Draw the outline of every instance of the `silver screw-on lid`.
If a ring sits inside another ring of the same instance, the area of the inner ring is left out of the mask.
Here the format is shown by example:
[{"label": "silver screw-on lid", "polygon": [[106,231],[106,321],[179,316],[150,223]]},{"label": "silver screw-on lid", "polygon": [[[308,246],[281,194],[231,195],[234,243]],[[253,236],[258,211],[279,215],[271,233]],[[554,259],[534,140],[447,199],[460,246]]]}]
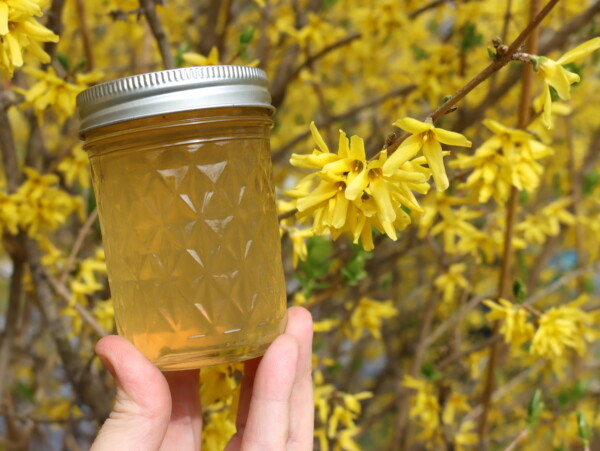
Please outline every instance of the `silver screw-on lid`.
[{"label": "silver screw-on lid", "polygon": [[270,103],[271,98],[267,88],[268,82],[265,72],[257,68],[231,65],[191,67],[160,71],[127,77],[96,85],[80,93],[76,98],[80,120],[80,137],[92,129],[129,120],[169,113],[211,108],[244,106],[261,107],[275,110]]}]

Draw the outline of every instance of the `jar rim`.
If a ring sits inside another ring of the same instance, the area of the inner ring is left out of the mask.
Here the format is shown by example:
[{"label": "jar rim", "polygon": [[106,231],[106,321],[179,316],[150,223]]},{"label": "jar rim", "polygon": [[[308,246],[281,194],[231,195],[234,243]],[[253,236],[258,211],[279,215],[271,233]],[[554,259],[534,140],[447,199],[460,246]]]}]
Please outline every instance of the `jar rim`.
[{"label": "jar rim", "polygon": [[93,129],[129,120],[164,114],[194,110],[228,107],[261,107],[274,111],[268,89],[268,81],[266,73],[262,70],[254,67],[231,65],[217,65],[180,68],[135,75],[102,83],[89,88],[79,94],[76,99],[80,121],[79,135],[83,138],[84,134]]}]

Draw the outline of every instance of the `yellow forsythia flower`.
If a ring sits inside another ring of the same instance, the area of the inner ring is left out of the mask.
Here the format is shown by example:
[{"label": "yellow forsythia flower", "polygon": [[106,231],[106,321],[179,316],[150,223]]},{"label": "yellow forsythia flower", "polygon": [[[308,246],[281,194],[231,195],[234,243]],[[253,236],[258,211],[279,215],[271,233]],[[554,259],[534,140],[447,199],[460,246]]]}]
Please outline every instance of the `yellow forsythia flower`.
[{"label": "yellow forsythia flower", "polygon": [[353,341],[358,341],[361,337],[366,328],[374,339],[381,339],[381,329],[383,320],[391,318],[397,315],[398,311],[391,300],[383,301],[378,301],[364,297],[359,300],[358,304],[353,310],[348,324],[344,326],[344,333]]},{"label": "yellow forsythia flower", "polygon": [[14,194],[19,203],[19,220],[20,226],[27,230],[30,236],[36,236],[40,229],[46,229],[53,230],[65,222],[69,214],[81,205],[80,199],[72,196],[55,186],[58,182],[58,176],[51,174],[42,175],[32,168],[24,168],[27,179]]},{"label": "yellow forsythia flower", "polygon": [[[381,152],[377,160],[367,162],[363,140],[357,136],[349,138],[341,130],[337,154],[331,152],[313,122],[309,128],[317,146],[310,155],[293,154],[290,161],[296,167],[319,170],[302,179],[294,189],[285,192],[289,195],[297,199],[298,218],[313,217],[312,229],[315,234],[322,234],[329,230],[335,240],[343,232],[349,233],[357,244],[360,238],[364,250],[372,250],[374,246],[372,236],[373,227],[393,239],[397,239],[396,230],[403,230],[410,222],[410,216],[401,208],[404,206],[418,212],[422,211],[412,191],[425,194],[429,188],[427,181],[430,171],[422,166],[426,162],[420,158],[403,162],[399,167],[384,174],[383,168],[387,159],[387,152]],[[310,189],[317,182],[316,188]]]},{"label": "yellow forsythia flower", "polygon": [[383,171],[385,175],[390,175],[405,162],[412,159],[421,149],[432,172],[433,177],[438,191],[443,191],[448,188],[449,183],[443,162],[443,156],[441,143],[454,146],[471,147],[472,143],[459,133],[448,131],[440,128],[436,128],[431,122],[424,122],[411,118],[407,117],[402,119],[398,119],[394,124],[398,127],[412,134],[400,146],[388,159],[384,164]]},{"label": "yellow forsythia flower", "polygon": [[76,103],[75,99],[77,95],[86,88],[88,84],[97,81],[102,75],[98,72],[86,75],[78,78],[79,83],[75,84],[68,82],[62,78],[58,77],[55,71],[52,67],[48,67],[45,72],[41,70],[29,67],[25,67],[24,72],[39,80],[27,90],[16,87],[13,89],[25,97],[25,101],[21,105],[21,109],[32,108],[41,124],[45,111],[50,108],[55,112],[61,123],[75,114]]},{"label": "yellow forsythia flower", "polygon": [[461,263],[451,265],[447,272],[436,278],[434,282],[435,286],[443,292],[443,302],[451,302],[455,296],[456,287],[464,288],[468,288],[468,281],[464,278],[463,274],[466,269],[466,264]]},{"label": "yellow forsythia flower", "polygon": [[210,51],[208,56],[204,56],[198,53],[190,52],[183,53],[182,57],[186,65],[193,66],[199,66],[220,65],[219,54],[217,47],[213,46]]},{"label": "yellow forsythia flower", "polygon": [[487,119],[482,123],[495,134],[483,143],[475,152],[473,156],[458,156],[460,157],[450,165],[464,169],[473,167],[473,171],[462,187],[472,189],[479,203],[484,203],[492,196],[500,203],[506,202],[510,191],[510,187],[514,186],[520,190],[534,191],[539,184],[544,169],[537,161],[551,154],[551,149],[535,139],[532,135],[522,130],[511,129],[493,120]]},{"label": "yellow forsythia flower", "polygon": [[538,74],[544,82],[544,87],[540,101],[543,106],[543,123],[548,128],[552,128],[553,124],[551,110],[552,98],[551,100],[550,85],[554,88],[561,99],[566,100],[570,100],[570,89],[571,85],[580,81],[580,75],[569,71],[562,66],[585,57],[596,50],[600,48],[600,37],[596,37],[580,45],[569,51],[555,61],[546,57],[539,57]]},{"label": "yellow forsythia flower", "polygon": [[202,449],[209,451],[217,451],[226,449],[229,440],[236,431],[235,423],[228,417],[228,412],[227,409],[210,413],[207,423],[203,428],[202,433]]},{"label": "yellow forsythia flower", "polygon": [[530,353],[550,358],[561,357],[569,347],[581,355],[585,354],[587,348],[586,343],[600,338],[600,332],[593,327],[597,324],[598,312],[587,312],[579,308],[587,299],[587,295],[583,295],[571,303],[558,307],[553,307],[543,313],[539,320],[539,326],[533,338]]},{"label": "yellow forsythia flower", "polygon": [[23,51],[26,50],[43,63],[50,63],[50,57],[41,47],[40,42],[57,42],[59,37],[36,21],[33,16],[41,16],[42,13],[37,1],[25,0],[0,0],[0,69],[11,77],[15,69],[23,65]]},{"label": "yellow forsythia flower", "polygon": [[409,413],[410,418],[417,418],[422,430],[421,438],[425,439],[431,439],[437,436],[440,432],[439,423],[440,425],[440,407],[436,393],[435,387],[431,383],[427,381],[415,378],[409,375],[405,375],[402,382],[402,386],[415,390],[416,392],[411,398],[410,402],[411,406]]},{"label": "yellow forsythia flower", "polygon": [[489,321],[498,320],[504,321],[499,332],[503,334],[506,343],[510,343],[513,348],[518,348],[534,336],[534,327],[528,320],[528,313],[518,304],[514,304],[505,299],[500,299],[498,303],[488,300],[482,302],[492,310],[486,316]]},{"label": "yellow forsythia flower", "polygon": [[19,205],[15,196],[12,196],[0,191],[0,235],[2,235],[4,229],[13,234],[18,234],[19,214]]},{"label": "yellow forsythia flower", "polygon": [[65,177],[65,181],[68,186],[72,186],[76,181],[84,188],[88,188],[90,183],[89,164],[89,159],[85,151],[82,150],[81,144],[77,144],[70,155],[64,158],[59,164],[57,168]]}]

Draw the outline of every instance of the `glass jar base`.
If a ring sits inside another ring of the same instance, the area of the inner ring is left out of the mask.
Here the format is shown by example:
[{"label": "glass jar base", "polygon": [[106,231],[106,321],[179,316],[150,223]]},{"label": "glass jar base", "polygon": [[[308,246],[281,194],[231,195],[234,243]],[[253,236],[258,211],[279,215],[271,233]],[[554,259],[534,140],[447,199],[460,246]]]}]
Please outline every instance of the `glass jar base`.
[{"label": "glass jar base", "polygon": [[162,371],[177,371],[201,368],[235,362],[243,361],[262,356],[265,353],[271,342],[258,345],[237,347],[227,349],[195,351],[191,352],[173,353],[166,355],[152,362]]}]

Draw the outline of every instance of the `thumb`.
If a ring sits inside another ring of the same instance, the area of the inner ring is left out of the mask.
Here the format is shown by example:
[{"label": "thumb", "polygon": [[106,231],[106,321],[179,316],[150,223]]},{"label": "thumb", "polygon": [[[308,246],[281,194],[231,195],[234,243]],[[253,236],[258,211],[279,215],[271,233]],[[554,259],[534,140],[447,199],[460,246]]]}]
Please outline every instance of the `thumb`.
[{"label": "thumb", "polygon": [[171,413],[171,396],[168,384],[162,373],[126,339],[113,335],[102,338],[96,345],[96,351],[105,366],[115,379],[116,397],[114,408],[102,427],[91,449],[93,451],[148,450],[158,450],[166,433]]}]

